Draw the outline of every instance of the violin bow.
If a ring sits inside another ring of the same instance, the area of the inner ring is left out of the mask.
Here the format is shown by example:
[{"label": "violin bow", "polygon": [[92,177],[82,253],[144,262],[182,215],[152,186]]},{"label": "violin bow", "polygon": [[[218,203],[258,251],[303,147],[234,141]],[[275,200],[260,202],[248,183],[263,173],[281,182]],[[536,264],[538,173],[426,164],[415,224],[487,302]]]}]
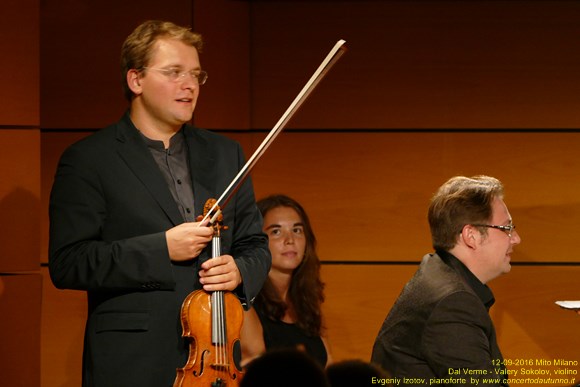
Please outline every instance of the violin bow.
[{"label": "violin bow", "polygon": [[318,84],[338,60],[346,51],[345,40],[339,40],[331,50],[282,116],[250,158],[215,203],[202,220],[200,224],[209,219],[212,224],[243,182],[257,162],[278,135]]}]

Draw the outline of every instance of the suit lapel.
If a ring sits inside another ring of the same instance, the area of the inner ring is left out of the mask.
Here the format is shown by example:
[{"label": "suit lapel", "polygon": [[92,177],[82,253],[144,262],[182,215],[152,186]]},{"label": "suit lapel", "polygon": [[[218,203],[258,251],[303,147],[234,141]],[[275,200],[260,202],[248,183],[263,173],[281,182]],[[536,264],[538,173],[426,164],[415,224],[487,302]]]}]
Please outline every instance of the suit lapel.
[{"label": "suit lapel", "polygon": [[184,221],[163,177],[150,152],[146,145],[142,140],[138,131],[133,125],[127,115],[126,115],[117,127],[117,139],[119,145],[117,151],[122,159],[126,162],[129,167],[151,194],[174,225],[180,224]]}]

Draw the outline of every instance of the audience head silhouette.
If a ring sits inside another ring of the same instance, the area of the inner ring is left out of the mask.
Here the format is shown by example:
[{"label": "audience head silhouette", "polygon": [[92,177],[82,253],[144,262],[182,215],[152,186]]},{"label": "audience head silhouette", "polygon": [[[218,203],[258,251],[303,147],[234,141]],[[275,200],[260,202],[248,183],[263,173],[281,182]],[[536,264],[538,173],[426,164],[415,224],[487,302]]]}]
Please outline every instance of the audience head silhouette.
[{"label": "audience head silhouette", "polygon": [[323,369],[320,365],[307,354],[301,351],[292,349],[280,349],[278,350],[270,350],[263,355],[250,362],[247,367],[246,372],[241,382],[240,387],[269,387],[273,386],[282,387],[330,387]]},{"label": "audience head silhouette", "polygon": [[345,360],[329,365],[325,371],[331,387],[344,387],[380,386],[392,386],[388,373],[377,365],[357,359]]}]

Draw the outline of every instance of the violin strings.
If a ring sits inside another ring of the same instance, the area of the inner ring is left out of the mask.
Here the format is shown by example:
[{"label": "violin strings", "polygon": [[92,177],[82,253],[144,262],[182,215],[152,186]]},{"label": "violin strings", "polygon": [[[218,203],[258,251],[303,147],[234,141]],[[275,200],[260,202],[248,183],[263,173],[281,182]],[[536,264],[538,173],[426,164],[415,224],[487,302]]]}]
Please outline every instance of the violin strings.
[{"label": "violin strings", "polygon": [[[225,318],[224,295],[224,291],[214,291],[211,296],[212,298],[212,340],[216,348],[216,367],[221,369],[229,367],[227,363],[227,346],[226,331]],[[221,256],[221,246],[219,237],[214,237],[212,240],[212,247],[213,257]]]}]

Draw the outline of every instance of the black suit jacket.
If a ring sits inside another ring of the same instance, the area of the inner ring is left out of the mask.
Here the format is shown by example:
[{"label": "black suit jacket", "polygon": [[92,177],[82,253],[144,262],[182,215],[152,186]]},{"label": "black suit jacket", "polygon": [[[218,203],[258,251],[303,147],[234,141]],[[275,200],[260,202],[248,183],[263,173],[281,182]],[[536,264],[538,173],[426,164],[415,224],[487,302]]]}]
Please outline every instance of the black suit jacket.
[{"label": "black suit jacket", "polygon": [[[479,386],[498,386],[507,385],[504,366],[500,365],[503,358],[497,343],[495,330],[485,305],[460,272],[466,269],[458,267],[463,264],[452,256],[444,261],[438,254],[432,254],[424,257],[418,270],[412,279],[407,283],[395,304],[385,320],[374,344],[371,361],[380,365],[395,377],[411,379],[424,377],[428,386],[431,378],[441,380],[446,379],[448,383],[438,384],[448,386],[472,386],[471,378],[477,379]],[[456,382],[460,379],[466,379],[466,383]],[[487,384],[483,381],[487,379],[491,379]]]},{"label": "black suit jacket", "polygon": [[[88,295],[88,313],[83,360],[83,386],[152,386],[172,386],[177,367],[183,367],[187,360],[188,346],[181,336],[180,310],[183,299],[195,289],[200,288],[198,277],[199,264],[210,257],[210,245],[196,260],[183,264],[171,264],[164,232],[184,221],[165,181],[143,139],[126,114],[121,121],[94,134],[69,147],[63,154],[59,163],[50,199],[50,241],[49,268],[53,283],[59,288],[86,290]],[[267,238],[261,231],[262,219],[256,206],[251,180],[247,179],[224,210],[224,224],[230,228],[222,232],[221,253],[234,256],[244,282],[236,292],[243,301],[254,299],[268,274],[271,262]],[[244,158],[239,144],[222,136],[186,125],[183,129],[188,147],[195,201],[196,214],[202,214],[204,204],[209,197],[218,198],[243,166]]]}]

